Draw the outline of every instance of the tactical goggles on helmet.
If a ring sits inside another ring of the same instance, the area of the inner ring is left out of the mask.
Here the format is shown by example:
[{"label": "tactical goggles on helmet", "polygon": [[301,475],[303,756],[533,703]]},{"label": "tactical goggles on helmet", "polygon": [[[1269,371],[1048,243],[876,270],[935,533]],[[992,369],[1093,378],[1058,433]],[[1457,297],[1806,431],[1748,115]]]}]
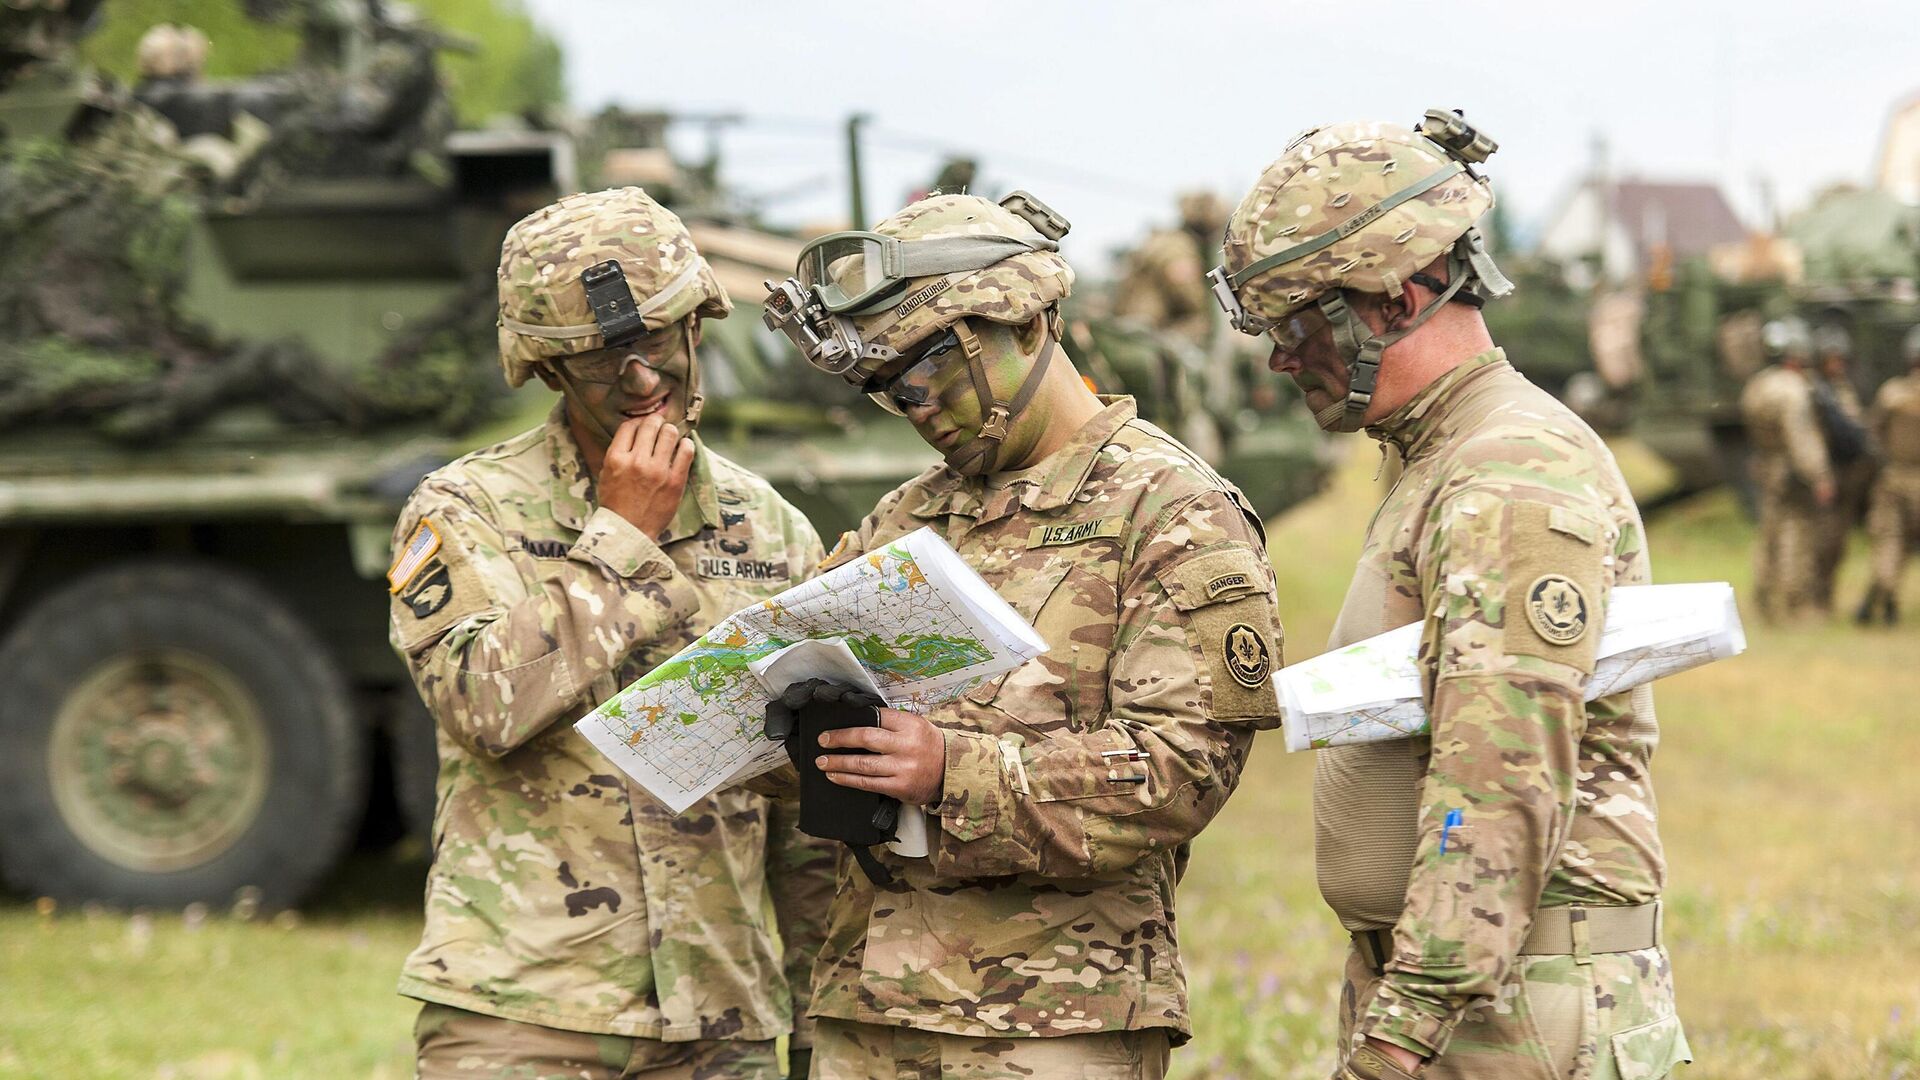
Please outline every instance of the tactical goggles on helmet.
[{"label": "tactical goggles on helmet", "polygon": [[983,270],[1018,255],[1057,249],[1069,226],[1066,220],[1024,191],[1015,191],[999,204],[1031,225],[1035,231],[1029,237],[983,234],[904,239],[863,231],[838,232],[816,239],[801,250],[795,275],[780,283],[766,282],[770,296],[762,315],[767,327],[784,333],[815,367],[860,383],[862,371],[870,373],[898,356],[890,350],[863,343],[849,316],[871,315],[899,297],[913,280]]},{"label": "tactical goggles on helmet", "polygon": [[879,406],[896,415],[905,416],[909,409],[925,406],[935,400],[932,388],[936,374],[952,360],[954,351],[962,348],[962,340],[956,329],[950,328],[942,334],[930,337],[913,351],[909,360],[893,375],[870,379],[862,390]]}]

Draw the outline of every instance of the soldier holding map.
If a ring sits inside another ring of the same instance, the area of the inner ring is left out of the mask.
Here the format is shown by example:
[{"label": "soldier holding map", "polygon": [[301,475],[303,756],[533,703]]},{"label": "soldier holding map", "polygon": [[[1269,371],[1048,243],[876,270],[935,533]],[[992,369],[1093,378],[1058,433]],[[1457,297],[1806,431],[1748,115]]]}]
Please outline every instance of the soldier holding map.
[{"label": "soldier holding map", "polygon": [[934,530],[1047,640],[1050,651],[924,715],[878,708],[878,725],[825,733],[819,768],[835,785],[889,795],[932,816],[927,859],[877,852],[883,884],[844,866],[815,980],[816,1076],[997,1075],[1158,1077],[1191,1030],[1171,905],[1190,842],[1222,806],[1238,781],[1255,731],[1279,721],[1269,674],[1280,662],[1281,636],[1259,518],[1237,490],[1172,438],[1136,417],[1132,399],[1096,399],[1059,349],[1060,312],[1074,275],[1056,250],[1066,222],[1021,192],[1000,203],[960,194],[916,201],[869,232],[825,236],[804,250],[797,276],[776,288],[768,318],[825,367],[910,421],[945,460],[889,494],[822,566],[841,565],[924,526]]}]

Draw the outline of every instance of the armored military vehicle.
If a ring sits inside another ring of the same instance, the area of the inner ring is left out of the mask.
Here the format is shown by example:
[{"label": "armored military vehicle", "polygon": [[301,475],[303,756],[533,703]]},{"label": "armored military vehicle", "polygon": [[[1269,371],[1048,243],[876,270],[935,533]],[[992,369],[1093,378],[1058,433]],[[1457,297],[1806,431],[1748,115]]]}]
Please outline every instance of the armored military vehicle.
[{"label": "armored military vehicle", "polygon": [[[830,538],[935,456],[911,431],[815,377],[756,316],[761,279],[790,272],[798,243],[751,227],[714,192],[711,167],[655,177],[663,152],[648,124],[598,124],[580,140],[555,132],[450,132],[417,27],[362,24],[360,82],[331,69],[303,69],[239,81],[119,86],[69,60],[58,17],[26,39],[0,44],[0,570],[0,876],[26,894],[134,905],[225,903],[244,890],[269,907],[298,903],[375,818],[396,818],[421,835],[434,812],[431,723],[386,642],[385,572],[397,509],[425,471],[538,421],[552,396],[504,392],[494,357],[492,275],[501,235],[513,220],[577,185],[576,145],[593,153],[588,183],[644,181],[670,195],[742,311],[708,327],[701,354],[711,399],[701,430],[710,444],[770,477]],[[1300,479],[1255,453],[1252,467],[1280,497],[1256,496],[1270,512],[1297,496]],[[81,19],[90,4],[48,8]]]}]

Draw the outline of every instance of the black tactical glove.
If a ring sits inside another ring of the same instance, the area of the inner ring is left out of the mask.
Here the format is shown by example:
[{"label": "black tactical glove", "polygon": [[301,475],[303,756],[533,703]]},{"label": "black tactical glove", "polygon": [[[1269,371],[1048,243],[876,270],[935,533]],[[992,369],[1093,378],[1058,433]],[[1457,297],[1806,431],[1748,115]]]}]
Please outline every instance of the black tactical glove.
[{"label": "black tactical glove", "polygon": [[[819,745],[819,735],[827,730],[879,725],[878,709],[885,703],[865,691],[815,679],[793,684],[765,709],[766,735],[783,743],[799,774],[800,792],[799,830],[811,836],[847,843],[866,875],[877,885],[891,884],[892,876],[869,849],[894,838],[900,803],[893,797],[842,786],[827,779],[818,766],[818,756],[828,752]],[[838,749],[835,753],[869,753],[859,749]]]},{"label": "black tactical glove", "polygon": [[1404,1070],[1374,1047],[1364,1043],[1352,1050],[1336,1071],[1333,1080],[1416,1080],[1415,1075]]}]

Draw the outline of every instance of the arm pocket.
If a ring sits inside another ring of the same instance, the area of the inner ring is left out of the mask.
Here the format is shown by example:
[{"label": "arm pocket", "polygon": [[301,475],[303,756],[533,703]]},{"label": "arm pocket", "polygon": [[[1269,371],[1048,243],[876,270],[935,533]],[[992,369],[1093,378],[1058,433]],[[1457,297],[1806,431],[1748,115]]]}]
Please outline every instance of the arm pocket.
[{"label": "arm pocket", "polygon": [[1212,719],[1278,718],[1277,698],[1269,677],[1283,662],[1283,632],[1272,601],[1273,581],[1270,568],[1253,549],[1235,546],[1196,555],[1161,569],[1155,574],[1175,609],[1184,615],[1190,645],[1210,683]]}]

